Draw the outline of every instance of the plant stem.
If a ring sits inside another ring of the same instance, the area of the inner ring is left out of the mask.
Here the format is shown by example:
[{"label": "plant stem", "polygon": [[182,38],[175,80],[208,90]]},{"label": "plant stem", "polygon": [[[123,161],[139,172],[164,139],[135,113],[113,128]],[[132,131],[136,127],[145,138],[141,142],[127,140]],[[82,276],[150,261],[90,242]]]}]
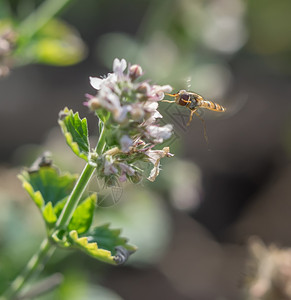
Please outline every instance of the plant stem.
[{"label": "plant stem", "polygon": [[44,2],[34,11],[20,24],[19,29],[26,37],[26,38],[30,38],[35,34],[45,25],[68,4],[68,3],[73,0],[47,0]]},{"label": "plant stem", "polygon": [[47,260],[51,257],[54,252],[57,246],[51,245],[47,237],[42,243],[39,250],[30,260],[27,264],[25,268],[20,275],[18,275],[0,299],[0,300],[13,299],[18,293],[24,285],[28,279],[32,277],[37,275],[43,268]]},{"label": "plant stem", "polygon": [[95,169],[96,168],[87,163],[75,186],[68,199],[63,209],[61,214],[58,219],[56,225],[57,228],[62,228],[67,226],[68,225],[75,210],[78,205],[79,201],[89,182],[92,176]]},{"label": "plant stem", "polygon": [[100,134],[97,146],[96,147],[96,151],[98,155],[101,155],[104,151],[106,144],[105,135],[106,137],[105,130],[106,132],[104,121],[103,123],[100,119],[99,122],[99,130]]}]

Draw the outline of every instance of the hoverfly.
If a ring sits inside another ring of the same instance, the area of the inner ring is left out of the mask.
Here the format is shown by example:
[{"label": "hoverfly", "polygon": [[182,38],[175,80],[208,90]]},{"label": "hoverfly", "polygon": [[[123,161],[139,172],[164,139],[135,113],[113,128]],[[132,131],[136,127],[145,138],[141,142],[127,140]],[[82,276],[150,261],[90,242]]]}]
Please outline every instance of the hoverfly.
[{"label": "hoverfly", "polygon": [[200,95],[196,93],[192,92],[188,92],[185,90],[180,90],[178,93],[174,94],[165,94],[172,97],[176,97],[174,101],[166,100],[162,100],[162,102],[175,103],[182,106],[186,106],[187,108],[191,110],[189,121],[188,120],[187,126],[189,126],[192,120],[193,116],[193,114],[196,114],[199,118],[200,116],[197,112],[198,107],[199,108],[203,108],[218,112],[225,112],[226,110],[224,107],[214,102],[206,100]]},{"label": "hoverfly", "polygon": [[166,100],[162,100],[162,102],[175,103],[179,105],[187,107],[191,111],[189,119],[187,126],[189,126],[192,120],[194,114],[195,114],[200,118],[203,123],[204,129],[204,135],[207,142],[208,142],[207,134],[206,133],[205,122],[203,118],[199,115],[197,111],[199,108],[203,108],[214,111],[219,112],[225,112],[226,110],[224,107],[214,102],[206,100],[200,95],[196,93],[192,92],[189,92],[185,90],[180,90],[178,93],[174,94],[165,94],[171,97],[175,97],[175,101]]}]

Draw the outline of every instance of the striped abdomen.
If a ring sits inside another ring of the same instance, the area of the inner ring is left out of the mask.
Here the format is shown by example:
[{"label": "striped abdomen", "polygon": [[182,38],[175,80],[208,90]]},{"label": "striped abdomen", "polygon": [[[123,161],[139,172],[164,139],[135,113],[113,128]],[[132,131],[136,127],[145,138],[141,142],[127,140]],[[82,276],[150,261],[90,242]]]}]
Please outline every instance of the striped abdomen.
[{"label": "striped abdomen", "polygon": [[200,100],[199,107],[205,108],[213,111],[221,112],[225,112],[226,109],[222,106],[214,102],[209,101],[205,100]]}]

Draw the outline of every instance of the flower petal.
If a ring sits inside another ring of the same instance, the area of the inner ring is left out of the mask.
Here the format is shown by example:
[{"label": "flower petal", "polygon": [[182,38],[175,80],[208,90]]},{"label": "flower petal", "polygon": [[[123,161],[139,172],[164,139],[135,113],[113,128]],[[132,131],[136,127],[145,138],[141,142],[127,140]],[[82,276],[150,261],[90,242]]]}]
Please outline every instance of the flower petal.
[{"label": "flower petal", "polygon": [[127,63],[125,59],[121,59],[121,61],[117,58],[115,58],[113,64],[113,72],[117,75],[119,76],[122,75],[125,70],[127,66]]},{"label": "flower petal", "polygon": [[147,128],[148,133],[153,139],[154,137],[155,142],[160,143],[162,143],[165,139],[169,139],[171,137],[172,133],[173,125],[169,124],[166,125],[161,127],[162,126],[153,125],[149,125]]},{"label": "flower petal", "polygon": [[120,143],[122,152],[129,152],[131,145],[132,147],[133,141],[128,135],[123,135],[120,140]]},{"label": "flower petal", "polygon": [[99,78],[95,77],[89,77],[91,86],[97,90],[99,90],[102,82],[103,82],[104,79]]},{"label": "flower petal", "polygon": [[160,162],[161,158],[166,157],[164,156],[171,157],[174,155],[169,152],[170,151],[169,147],[165,147],[161,150],[148,150],[146,153],[146,154],[151,162],[152,162],[154,166],[152,170],[151,171],[150,175],[147,179],[153,182],[159,174],[160,168]]}]

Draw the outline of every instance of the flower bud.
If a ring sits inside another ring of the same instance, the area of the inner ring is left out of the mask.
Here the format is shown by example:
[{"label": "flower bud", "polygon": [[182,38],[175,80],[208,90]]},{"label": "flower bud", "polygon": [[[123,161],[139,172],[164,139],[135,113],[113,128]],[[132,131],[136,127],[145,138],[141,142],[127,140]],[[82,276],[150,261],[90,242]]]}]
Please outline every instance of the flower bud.
[{"label": "flower bud", "polygon": [[134,121],[139,121],[143,119],[144,115],[144,110],[140,107],[133,107],[133,109],[131,111],[131,116]]},{"label": "flower bud", "polygon": [[146,96],[149,92],[151,88],[149,84],[146,82],[142,82],[142,84],[141,82],[137,88],[137,92],[144,94],[146,94]]},{"label": "flower bud", "polygon": [[132,79],[130,80],[134,80],[136,79],[142,75],[142,70],[141,66],[134,64],[136,65],[132,65],[129,69],[129,77]]},{"label": "flower bud", "polygon": [[100,108],[101,107],[100,100],[99,102],[98,98],[94,97],[90,99],[87,103],[87,104],[90,109],[90,110],[94,111]]}]

